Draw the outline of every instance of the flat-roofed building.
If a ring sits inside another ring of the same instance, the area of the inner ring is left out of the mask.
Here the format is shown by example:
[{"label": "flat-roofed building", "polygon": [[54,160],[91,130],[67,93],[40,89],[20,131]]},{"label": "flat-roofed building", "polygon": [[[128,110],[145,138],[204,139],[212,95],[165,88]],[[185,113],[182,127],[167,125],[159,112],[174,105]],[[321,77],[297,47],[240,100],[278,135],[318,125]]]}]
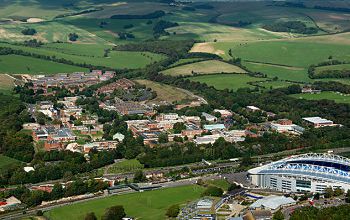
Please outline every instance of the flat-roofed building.
[{"label": "flat-roofed building", "polygon": [[333,121],[319,117],[305,117],[302,119],[311,124],[312,124],[313,127],[317,128],[329,126],[337,126],[337,124],[334,124]]}]

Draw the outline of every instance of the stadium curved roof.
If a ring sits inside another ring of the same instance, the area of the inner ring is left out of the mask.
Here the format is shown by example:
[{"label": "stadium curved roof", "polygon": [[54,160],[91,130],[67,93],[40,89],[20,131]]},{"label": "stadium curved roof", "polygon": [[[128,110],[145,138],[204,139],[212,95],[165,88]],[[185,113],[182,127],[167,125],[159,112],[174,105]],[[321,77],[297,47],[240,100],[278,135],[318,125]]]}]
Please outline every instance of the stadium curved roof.
[{"label": "stadium curved roof", "polygon": [[311,154],[306,154],[298,155],[283,159],[266,165],[249,170],[249,173],[254,174],[270,174],[283,175],[300,176],[304,177],[309,176],[309,177],[323,180],[328,181],[338,181],[350,184],[350,159],[336,155],[330,154],[317,154],[313,153]]}]

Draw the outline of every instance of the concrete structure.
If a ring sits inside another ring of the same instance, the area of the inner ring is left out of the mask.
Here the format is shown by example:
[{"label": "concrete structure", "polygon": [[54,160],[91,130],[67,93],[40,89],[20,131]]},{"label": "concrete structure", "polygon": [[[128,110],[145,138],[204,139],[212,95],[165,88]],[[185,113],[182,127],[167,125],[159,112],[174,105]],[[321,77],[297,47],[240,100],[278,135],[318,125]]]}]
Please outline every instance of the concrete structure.
[{"label": "concrete structure", "polygon": [[335,126],[338,124],[334,124],[333,121],[319,117],[306,117],[302,119],[313,125],[313,127],[317,128],[329,126]]},{"label": "concrete structure", "polygon": [[248,173],[250,179],[253,184],[260,188],[270,188],[278,191],[291,192],[316,192],[323,193],[326,187],[340,188],[346,191],[350,189],[350,159],[336,155],[330,154],[321,154],[312,153],[308,154],[296,155],[249,170]]},{"label": "concrete structure", "polygon": [[214,116],[204,112],[203,111],[202,115],[205,119],[206,121],[211,122],[216,122],[217,121],[217,117]]},{"label": "concrete structure", "polygon": [[211,124],[209,125],[204,125],[204,130],[212,131],[213,130],[221,130],[225,129],[225,125],[223,124]]},{"label": "concrete structure", "polygon": [[252,204],[250,206],[251,209],[265,209],[273,211],[277,211],[278,209],[282,207],[296,204],[296,202],[293,198],[289,197],[281,196],[270,195],[261,199],[259,199]]}]

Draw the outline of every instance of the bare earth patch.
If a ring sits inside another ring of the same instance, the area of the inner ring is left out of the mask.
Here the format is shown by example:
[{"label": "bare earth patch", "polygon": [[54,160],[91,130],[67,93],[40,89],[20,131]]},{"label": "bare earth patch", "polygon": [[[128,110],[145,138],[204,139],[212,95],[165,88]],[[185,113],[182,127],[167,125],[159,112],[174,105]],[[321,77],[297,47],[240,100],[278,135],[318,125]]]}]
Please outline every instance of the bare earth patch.
[{"label": "bare earth patch", "polygon": [[199,43],[195,44],[191,49],[190,52],[198,52],[213,53],[219,55],[224,55],[225,53],[225,51],[221,50],[215,50],[215,48],[209,43]]},{"label": "bare earth patch", "polygon": [[26,22],[29,23],[37,23],[45,21],[45,20],[38,18],[29,18],[29,20],[28,18]]}]

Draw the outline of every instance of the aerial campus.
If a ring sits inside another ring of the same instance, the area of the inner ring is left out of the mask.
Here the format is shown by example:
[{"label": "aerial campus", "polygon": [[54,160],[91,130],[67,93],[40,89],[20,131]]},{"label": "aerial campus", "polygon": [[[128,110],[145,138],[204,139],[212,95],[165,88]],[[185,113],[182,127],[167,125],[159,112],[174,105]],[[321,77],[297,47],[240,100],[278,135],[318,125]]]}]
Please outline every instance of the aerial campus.
[{"label": "aerial campus", "polygon": [[266,220],[350,220],[350,87],[350,2],[337,0],[234,1],[130,0],[0,0],[0,219],[41,220]]}]

